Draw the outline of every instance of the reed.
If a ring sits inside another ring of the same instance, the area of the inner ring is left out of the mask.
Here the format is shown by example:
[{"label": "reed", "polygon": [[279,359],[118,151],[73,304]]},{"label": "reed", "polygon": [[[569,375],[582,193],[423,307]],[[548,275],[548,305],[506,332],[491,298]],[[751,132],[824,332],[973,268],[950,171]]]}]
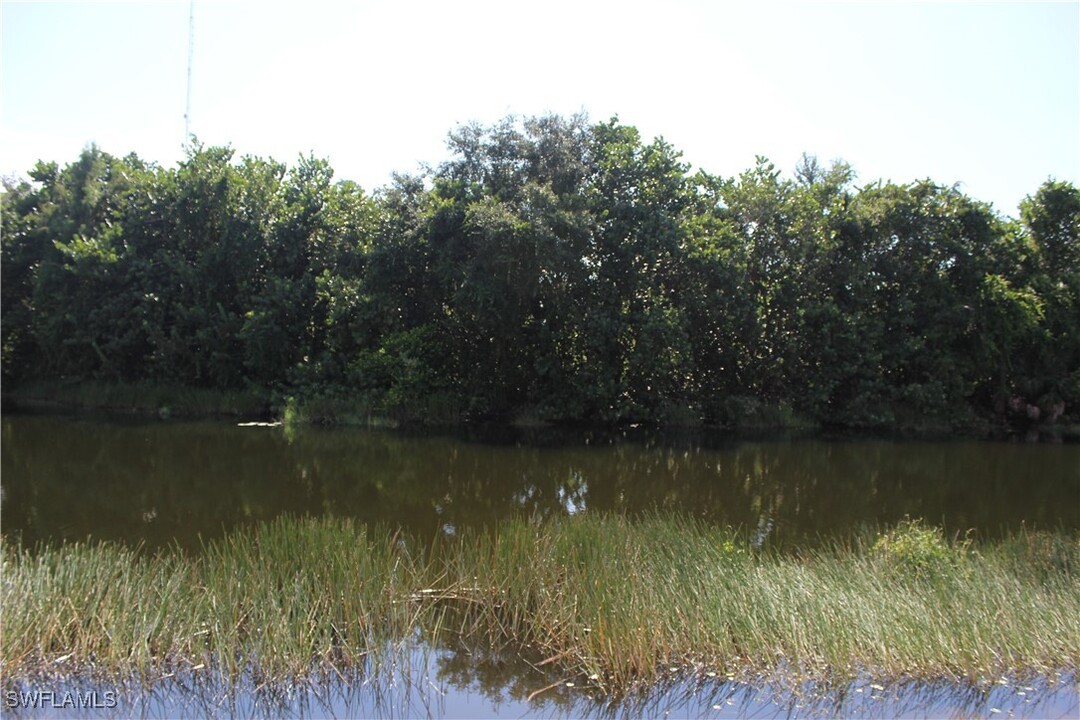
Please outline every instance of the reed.
[{"label": "reed", "polygon": [[864,671],[881,677],[970,678],[1046,672],[1080,667],[1080,535],[1025,532],[988,545],[947,539],[937,530],[913,521],[814,549],[784,552],[754,550],[746,537],[684,517],[656,516],[638,519],[587,515],[544,522],[509,520],[488,531],[468,531],[427,544],[384,528],[369,528],[345,519],[281,519],[237,532],[190,555],[171,549],[151,555],[108,544],[73,544],[55,548],[3,547],[1,662],[6,677],[91,672],[113,676],[149,676],[180,668],[210,667],[232,678],[248,672],[267,680],[292,680],[325,670],[373,668],[420,633],[431,642],[450,638],[493,649],[517,651],[612,694],[657,682],[674,672],[741,676],[764,673],[843,680]]}]

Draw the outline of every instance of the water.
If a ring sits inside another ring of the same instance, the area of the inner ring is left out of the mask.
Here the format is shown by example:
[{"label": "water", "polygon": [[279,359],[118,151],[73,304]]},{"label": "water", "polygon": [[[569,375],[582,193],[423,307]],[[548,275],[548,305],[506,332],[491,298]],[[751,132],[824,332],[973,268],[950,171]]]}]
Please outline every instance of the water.
[{"label": "water", "polygon": [[866,676],[838,686],[807,682],[797,687],[764,678],[759,682],[678,675],[643,694],[614,699],[604,697],[580,678],[558,678],[513,658],[479,656],[464,649],[413,647],[398,651],[399,661],[340,675],[331,675],[302,686],[270,686],[243,679],[237,687],[203,671],[180,671],[148,684],[110,685],[70,680],[6,683],[2,693],[5,715],[15,718],[466,718],[489,717],[520,718],[803,718],[1075,718],[1080,707],[1076,676],[1056,674],[1039,679],[987,678],[966,685],[913,681],[882,684]]},{"label": "water", "polygon": [[[516,431],[416,434],[376,431],[244,427],[224,422],[121,421],[92,416],[19,415],[2,417],[0,460],[0,521],[4,535],[30,546],[95,538],[148,548],[176,545],[197,553],[202,542],[249,523],[285,514],[345,516],[402,528],[421,536],[483,526],[514,515],[544,518],[583,512],[681,512],[744,530],[756,544],[811,542],[910,517],[988,538],[1022,527],[1080,529],[1080,444],[823,438],[751,439],[704,433],[660,436],[642,431]],[[325,678],[310,686],[270,688],[251,681],[236,688],[208,674],[208,669],[182,671],[146,686],[116,687],[72,680],[4,680],[3,712],[12,717],[705,717],[1076,717],[1079,697],[1075,677],[987,678],[973,684],[915,682],[881,685],[868,676],[841,687],[783,687],[766,677],[749,683],[679,673],[641,697],[604,698],[583,678],[560,678],[519,658],[418,643],[402,649],[396,663]]]},{"label": "water", "polygon": [[284,514],[345,516],[402,527],[419,536],[490,524],[514,514],[542,518],[588,511],[676,511],[745,530],[757,543],[812,542],[864,526],[895,522],[909,515],[958,533],[973,529],[983,538],[1026,527],[1080,529],[1080,444],[960,441],[939,442],[809,438],[750,440],[721,435],[654,436],[645,433],[580,431],[537,433],[407,435],[388,431],[242,427],[226,422],[118,422],[101,418],[22,415],[2,418],[0,522],[5,535],[28,544],[96,538],[152,548],[176,544],[191,549],[238,526]]}]

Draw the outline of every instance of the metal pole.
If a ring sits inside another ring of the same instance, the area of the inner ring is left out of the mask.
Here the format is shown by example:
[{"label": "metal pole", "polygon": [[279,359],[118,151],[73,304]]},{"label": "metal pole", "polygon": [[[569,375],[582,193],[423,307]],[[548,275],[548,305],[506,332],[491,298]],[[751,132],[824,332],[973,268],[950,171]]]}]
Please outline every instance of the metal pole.
[{"label": "metal pole", "polygon": [[189,142],[191,137],[190,130],[190,117],[192,74],[194,39],[194,0],[191,0],[189,12],[189,37],[188,50],[187,81],[186,102],[184,118],[185,122],[184,139],[183,145],[185,149],[189,147]]}]

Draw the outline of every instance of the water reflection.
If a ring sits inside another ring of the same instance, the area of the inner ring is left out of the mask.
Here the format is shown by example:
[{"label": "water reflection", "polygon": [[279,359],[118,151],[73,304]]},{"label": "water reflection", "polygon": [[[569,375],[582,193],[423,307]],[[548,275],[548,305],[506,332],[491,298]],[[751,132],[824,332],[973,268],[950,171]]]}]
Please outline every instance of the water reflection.
[{"label": "water reflection", "polygon": [[[202,672],[182,671],[152,683],[120,686],[69,681],[4,684],[5,714],[11,717],[152,718],[230,717],[235,718],[457,718],[461,717],[604,718],[668,717],[731,718],[845,717],[850,718],[937,717],[993,717],[1074,718],[1080,706],[1076,677],[1057,674],[1030,679],[998,678],[969,684],[911,681],[883,684],[865,676],[839,685],[807,682],[797,688],[765,678],[751,683],[702,677],[677,677],[644,693],[615,700],[602,697],[585,682],[556,678],[525,662],[460,647],[435,650],[422,644],[403,649],[380,665],[351,671],[335,671],[305,685],[273,685],[246,679],[236,686]],[[93,700],[99,707],[57,706],[65,696]]]},{"label": "water reflection", "polygon": [[476,436],[412,435],[380,431],[303,429],[288,434],[278,427],[240,427],[222,422],[117,422],[47,416],[9,416],[2,419],[2,523],[5,536],[20,535],[25,542],[102,538],[155,547],[174,544],[197,549],[201,542],[247,522],[270,519],[280,514],[339,515],[404,527],[418,536],[486,525],[512,515],[543,518],[589,511],[643,512],[676,511],[744,529],[757,543],[799,541],[842,533],[862,525],[894,522],[909,514],[960,532],[972,527],[989,536],[1021,526],[1080,528],[1080,445],[973,442],[914,442],[802,439],[752,441],[705,435],[668,438],[587,432],[490,438]]}]

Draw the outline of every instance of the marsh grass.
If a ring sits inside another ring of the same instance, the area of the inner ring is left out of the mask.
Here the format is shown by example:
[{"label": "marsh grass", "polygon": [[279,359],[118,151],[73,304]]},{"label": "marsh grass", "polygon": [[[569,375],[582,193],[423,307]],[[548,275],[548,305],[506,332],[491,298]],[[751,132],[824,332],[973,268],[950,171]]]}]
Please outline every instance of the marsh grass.
[{"label": "marsh grass", "polygon": [[913,521],[817,549],[794,552],[756,551],[745,537],[685,517],[655,516],[639,520],[589,514],[541,523],[518,520],[424,544],[397,532],[340,519],[281,519],[234,533],[192,556],[170,550],[151,555],[108,544],[26,549],[4,544],[2,661],[5,677],[92,671],[115,677],[160,674],[175,668],[211,667],[229,678],[246,673],[266,681],[302,679],[312,673],[376,666],[420,633],[431,642],[450,637],[479,647],[527,653],[535,663],[616,694],[685,674],[743,677],[761,673],[844,680],[865,672],[892,678],[974,678],[1078,668],[1080,657],[1080,536],[1026,531],[999,542],[975,546]]}]

